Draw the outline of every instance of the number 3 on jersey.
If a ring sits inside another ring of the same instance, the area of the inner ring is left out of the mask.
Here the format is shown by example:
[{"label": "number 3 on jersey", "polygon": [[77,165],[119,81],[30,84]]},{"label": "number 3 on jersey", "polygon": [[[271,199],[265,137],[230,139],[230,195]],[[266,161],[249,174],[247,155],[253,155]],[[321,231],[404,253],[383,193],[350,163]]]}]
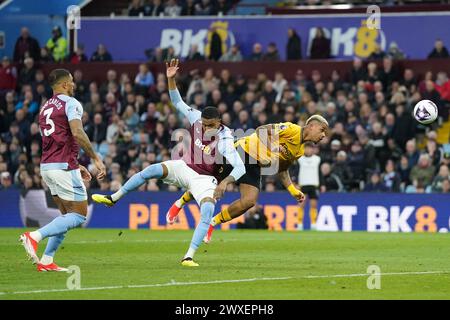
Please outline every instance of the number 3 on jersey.
[{"label": "number 3 on jersey", "polygon": [[50,136],[55,130],[55,125],[53,121],[53,120],[50,119],[50,117],[53,111],[53,108],[48,108],[50,109],[46,109],[43,113],[46,117],[46,125],[50,125],[50,129],[44,129],[43,133],[44,133],[45,136]]}]

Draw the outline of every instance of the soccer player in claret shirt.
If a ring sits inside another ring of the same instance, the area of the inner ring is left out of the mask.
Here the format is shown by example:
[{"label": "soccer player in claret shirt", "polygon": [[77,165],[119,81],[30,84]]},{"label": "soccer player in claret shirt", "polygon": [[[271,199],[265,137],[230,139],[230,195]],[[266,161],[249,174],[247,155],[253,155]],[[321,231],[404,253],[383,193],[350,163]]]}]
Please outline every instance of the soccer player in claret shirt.
[{"label": "soccer player in claret shirt", "polygon": [[[81,104],[73,97],[75,84],[69,71],[62,69],[55,69],[49,75],[49,81],[53,91],[53,96],[42,107],[39,114],[39,126],[42,137],[42,153],[40,169],[43,180],[49,188],[54,200],[62,214],[45,226],[35,231],[22,234],[19,239],[22,243],[29,257],[37,266],[37,271],[67,271],[67,268],[61,268],[53,262],[53,257],[64,239],[68,230],[78,227],[85,222],[87,213],[87,194],[83,180],[88,181],[92,179],[88,170],[77,162],[80,146],[93,161],[98,171],[97,179],[103,179],[106,169],[100,157],[95,153],[87,135],[84,131],[81,120],[83,112]],[[48,237],[47,245],[41,260],[37,255],[38,243]]]},{"label": "soccer player in claret shirt", "polygon": [[[93,194],[92,198],[95,202],[104,204],[108,206],[112,206],[127,193],[137,189],[151,179],[162,179],[165,183],[175,185],[188,191],[200,206],[201,220],[196,228],[188,250],[181,262],[182,266],[195,267],[199,265],[193,261],[194,255],[201,243],[208,230],[214,211],[216,200],[222,197],[228,184],[238,180],[245,174],[245,166],[235,149],[233,136],[230,129],[221,124],[220,116],[216,107],[207,107],[201,112],[190,107],[183,102],[176,86],[175,77],[179,68],[179,63],[177,59],[171,59],[170,64],[166,63],[169,93],[172,102],[178,111],[188,119],[191,125],[190,130],[191,139],[189,152],[180,160],[171,160],[151,165],[133,176],[115,193],[111,195]],[[230,169],[227,176],[223,175],[223,167],[228,164]],[[173,218],[168,215],[166,219],[169,224],[174,223]]]},{"label": "soccer player in claret shirt", "polygon": [[[244,154],[246,173],[237,181],[240,189],[240,198],[232,203],[229,207],[224,209],[213,218],[204,242],[209,243],[215,226],[233,219],[243,214],[256,204],[261,186],[261,174],[277,174],[283,185],[300,204],[306,199],[303,193],[295,187],[290,178],[288,170],[291,165],[304,154],[304,146],[306,142],[318,143],[326,136],[329,126],[325,118],[319,115],[314,115],[307,119],[304,127],[289,122],[265,125],[258,127],[254,133],[238,140],[235,145],[240,155]],[[175,202],[169,210],[169,214],[174,217],[178,214],[182,207],[192,198],[187,191],[180,199]],[[267,172],[261,171],[268,167]]]}]

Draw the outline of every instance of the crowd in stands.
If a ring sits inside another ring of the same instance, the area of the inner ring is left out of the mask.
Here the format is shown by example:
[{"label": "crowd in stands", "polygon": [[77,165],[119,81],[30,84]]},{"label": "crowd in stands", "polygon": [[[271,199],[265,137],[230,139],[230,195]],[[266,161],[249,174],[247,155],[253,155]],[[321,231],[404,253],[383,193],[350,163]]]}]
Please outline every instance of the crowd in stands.
[{"label": "crowd in stands", "polygon": [[132,0],[128,9],[128,16],[166,16],[170,17],[187,16],[197,16],[220,15],[227,15],[233,6],[233,5],[239,1],[231,0],[151,0],[147,1],[139,0]]},{"label": "crowd in stands", "polygon": [[[307,75],[299,69],[293,79],[288,79],[279,71],[272,79],[261,73],[255,78],[247,78],[224,69],[217,75],[209,68],[203,74],[196,70],[180,76],[179,83],[181,94],[189,105],[200,110],[209,105],[218,107],[224,124],[234,129],[248,130],[264,124],[288,121],[302,125],[309,116],[320,113],[330,122],[330,135],[315,148],[321,159],[321,191],[424,192],[449,192],[449,174],[450,152],[437,143],[437,135],[434,127],[423,127],[412,119],[411,110],[419,99],[432,99],[440,108],[440,116],[447,120],[450,100],[450,81],[445,71],[434,74],[429,72],[420,81],[412,68],[401,72],[390,57],[384,57],[380,67],[374,62],[366,63],[356,58],[347,75],[333,71],[331,78],[326,79],[316,70]],[[72,73],[76,84],[75,97],[83,104],[84,112],[82,121],[86,132],[108,167],[108,178],[103,182],[92,181],[90,187],[114,191],[129,177],[150,164],[170,159],[172,150],[177,143],[177,129],[189,125],[172,105],[167,91],[167,80],[164,74],[153,74],[146,64],[141,64],[135,74],[118,74],[113,68],[106,73],[106,81],[99,83],[86,79],[80,69]],[[41,140],[36,120],[39,107],[53,94],[42,70],[36,68],[31,52],[23,61],[23,65],[17,73],[8,58],[3,58],[0,70],[0,155],[1,189],[18,188],[29,189],[42,187],[39,169]],[[275,177],[264,177],[263,190],[271,191],[283,188]],[[151,180],[141,190],[177,190]],[[237,59],[236,49],[232,47],[226,59]],[[81,154],[80,163],[89,167],[89,159]],[[294,166],[291,175],[296,182],[298,167]],[[256,46],[255,59],[260,49]]]},{"label": "crowd in stands", "polygon": [[[281,61],[300,60],[305,58],[312,59],[332,59],[331,42],[326,36],[323,28],[317,26],[315,35],[311,42],[307,58],[302,56],[302,40],[295,29],[289,28],[286,35],[286,55],[282,57],[275,42],[270,42],[265,49],[260,43],[254,43],[251,54],[245,56],[241,53],[239,44],[232,45],[227,51],[223,52],[222,39],[216,27],[211,27],[211,34],[210,49],[208,55],[202,55],[197,45],[192,45],[187,60],[198,61],[206,60],[228,62],[253,61]],[[74,64],[85,62],[113,62],[113,56],[101,42],[90,56],[85,52],[83,44],[79,44],[73,53],[68,54],[68,45],[60,27],[56,26],[52,29],[51,36],[42,48],[39,43],[30,33],[27,27],[21,28],[21,34],[16,41],[13,56],[13,62],[22,66],[26,58],[30,58],[36,63],[67,62]],[[408,58],[395,42],[391,42],[386,52],[378,44],[367,59],[374,60],[380,60],[387,57],[397,60]],[[145,54],[150,62],[163,62],[175,57],[175,51],[173,47],[163,48],[156,48],[146,50]],[[449,57],[449,53],[442,39],[436,39],[434,46],[427,57],[431,59]]]}]

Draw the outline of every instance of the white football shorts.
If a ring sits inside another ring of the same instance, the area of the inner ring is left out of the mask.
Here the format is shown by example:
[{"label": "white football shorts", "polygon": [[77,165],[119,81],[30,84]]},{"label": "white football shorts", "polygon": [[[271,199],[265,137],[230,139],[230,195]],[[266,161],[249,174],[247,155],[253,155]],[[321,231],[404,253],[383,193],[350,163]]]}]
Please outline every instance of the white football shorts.
[{"label": "white football shorts", "polygon": [[202,175],[197,173],[182,160],[168,160],[170,161],[161,162],[168,168],[168,175],[163,181],[168,184],[171,184],[190,191],[196,201],[199,205],[204,198],[208,197],[213,198],[214,192],[217,185],[217,180],[215,177],[208,175]]},{"label": "white football shorts", "polygon": [[53,196],[57,196],[64,200],[71,201],[83,201],[87,200],[87,195],[86,188],[84,184],[82,179],[80,170],[78,169],[66,171],[67,170],[54,169],[56,170],[45,170],[41,171],[41,175],[45,182],[49,188]]}]

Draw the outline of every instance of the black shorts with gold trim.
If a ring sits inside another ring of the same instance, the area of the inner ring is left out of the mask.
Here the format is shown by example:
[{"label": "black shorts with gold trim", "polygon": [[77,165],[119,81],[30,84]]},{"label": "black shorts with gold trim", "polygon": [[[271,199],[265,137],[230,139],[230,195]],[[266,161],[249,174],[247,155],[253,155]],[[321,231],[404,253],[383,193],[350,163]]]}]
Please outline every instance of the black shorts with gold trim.
[{"label": "black shorts with gold trim", "polygon": [[[255,159],[245,152],[239,144],[236,149],[245,165],[246,173],[235,183],[240,184],[246,184],[251,185],[261,190],[261,169],[256,159]],[[220,180],[222,180],[229,175],[233,168],[230,164],[227,163],[223,165],[223,169],[220,174]]]}]

